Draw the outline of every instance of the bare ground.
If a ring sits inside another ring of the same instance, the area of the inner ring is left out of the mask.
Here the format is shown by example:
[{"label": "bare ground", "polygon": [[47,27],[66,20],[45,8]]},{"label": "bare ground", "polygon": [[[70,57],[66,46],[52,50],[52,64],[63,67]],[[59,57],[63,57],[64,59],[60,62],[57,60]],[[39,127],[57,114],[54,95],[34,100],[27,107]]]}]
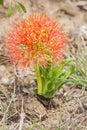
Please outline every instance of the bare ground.
[{"label": "bare ground", "polygon": [[[41,12],[45,13],[50,16],[57,19],[63,26],[65,31],[69,34],[69,42],[70,50],[69,55],[73,57],[76,57],[81,58],[86,64],[87,50],[87,0],[32,0],[19,0],[23,2],[27,9],[27,13],[26,14],[22,13],[16,14],[14,9],[13,15],[9,18],[7,16],[7,9],[9,4],[9,0],[5,0],[4,7],[0,6],[0,130],[87,130],[87,89],[82,86],[76,86],[75,84],[64,86],[63,87],[60,91],[55,94],[54,99],[53,99],[57,106],[53,107],[49,106],[49,110],[41,104],[37,99],[34,94],[33,90],[36,84],[34,83],[35,76],[33,72],[29,70],[22,70],[17,73],[13,66],[9,63],[9,61],[6,56],[4,37],[5,37],[8,31],[11,27],[18,19],[25,18],[30,14],[33,12]],[[80,64],[79,67],[81,67]]]}]

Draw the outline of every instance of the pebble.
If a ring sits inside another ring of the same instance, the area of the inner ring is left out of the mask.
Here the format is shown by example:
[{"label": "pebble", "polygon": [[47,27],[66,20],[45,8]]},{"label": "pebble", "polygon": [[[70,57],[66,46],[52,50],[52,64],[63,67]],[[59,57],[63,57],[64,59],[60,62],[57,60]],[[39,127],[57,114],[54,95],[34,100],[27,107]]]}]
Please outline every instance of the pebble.
[{"label": "pebble", "polygon": [[9,85],[10,81],[10,79],[9,78],[4,76],[4,77],[1,78],[1,83],[5,85]]},{"label": "pebble", "polygon": [[7,68],[3,65],[0,66],[0,71],[5,71],[6,69]]}]

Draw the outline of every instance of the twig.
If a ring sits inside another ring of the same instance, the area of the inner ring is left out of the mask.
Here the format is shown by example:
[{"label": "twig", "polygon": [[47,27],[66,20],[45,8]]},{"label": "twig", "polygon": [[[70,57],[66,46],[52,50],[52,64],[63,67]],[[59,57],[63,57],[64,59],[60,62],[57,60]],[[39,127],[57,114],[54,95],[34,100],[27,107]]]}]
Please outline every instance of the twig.
[{"label": "twig", "polygon": [[78,100],[80,107],[81,107],[83,112],[84,112],[84,108],[82,103],[79,98],[76,99]]},{"label": "twig", "polygon": [[14,97],[16,94],[16,89],[17,79],[15,75],[14,80]]},{"label": "twig", "polygon": [[2,123],[5,119],[6,115],[9,110],[10,107],[13,100],[11,99],[9,104],[5,112],[1,121]]},{"label": "twig", "polygon": [[20,123],[19,130],[22,130],[23,126],[23,124],[25,117],[24,108],[23,110],[24,100],[22,96],[22,103],[21,110],[20,119]]}]

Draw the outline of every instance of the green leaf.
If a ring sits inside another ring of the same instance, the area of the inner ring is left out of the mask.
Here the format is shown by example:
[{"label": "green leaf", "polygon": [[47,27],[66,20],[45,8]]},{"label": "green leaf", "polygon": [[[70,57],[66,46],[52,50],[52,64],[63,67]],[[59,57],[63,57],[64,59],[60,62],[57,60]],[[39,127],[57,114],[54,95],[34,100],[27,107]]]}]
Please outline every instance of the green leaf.
[{"label": "green leaf", "polygon": [[25,7],[22,3],[18,2],[17,2],[20,6],[22,10],[26,13],[27,12]]},{"label": "green leaf", "polygon": [[3,5],[4,1],[5,0],[0,0],[0,5]]},{"label": "green leaf", "polygon": [[87,79],[86,81],[87,77],[86,79],[87,75],[85,74],[87,74],[83,68],[82,68],[79,70],[76,65],[75,60],[71,58],[67,58],[69,59],[65,59],[56,66],[51,64],[47,66],[43,67],[40,67],[41,78],[42,82],[42,88],[41,95],[45,97],[45,98],[49,98],[53,97],[55,92],[60,89],[63,85],[67,83],[68,84],[74,83],[77,84],[85,86],[87,86]]},{"label": "green leaf", "polygon": [[8,17],[10,17],[12,13],[12,2],[11,2],[8,9]]},{"label": "green leaf", "polygon": [[41,95],[47,98],[50,98],[54,95],[55,91],[60,89],[63,85],[63,84],[67,83],[69,79],[68,78],[75,72],[76,66],[73,60],[74,59],[68,58],[70,59],[66,59],[61,62],[60,62],[58,66],[52,65],[53,64],[44,67],[40,67],[41,78],[42,80],[42,90]]},{"label": "green leaf", "polygon": [[19,5],[17,4],[15,5],[16,13],[19,13]]},{"label": "green leaf", "polygon": [[86,87],[87,87],[87,81],[84,80],[77,77],[74,77],[68,82],[72,83],[72,82],[77,84],[82,85]]}]

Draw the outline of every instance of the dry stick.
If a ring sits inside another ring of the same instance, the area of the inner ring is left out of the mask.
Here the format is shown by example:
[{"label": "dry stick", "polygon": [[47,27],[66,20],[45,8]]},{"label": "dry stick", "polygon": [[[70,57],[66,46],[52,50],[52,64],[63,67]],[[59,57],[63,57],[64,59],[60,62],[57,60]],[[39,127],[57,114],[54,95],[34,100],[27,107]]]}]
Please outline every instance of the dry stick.
[{"label": "dry stick", "polygon": [[21,110],[20,119],[20,123],[19,130],[22,130],[25,117],[24,108],[23,110],[24,100],[22,96],[22,103]]},{"label": "dry stick", "polygon": [[85,109],[84,108],[82,103],[79,98],[76,99],[78,100],[80,106],[80,108],[81,106],[83,113]]},{"label": "dry stick", "polygon": [[16,125],[18,126],[15,126],[14,130],[17,130],[19,126],[19,124]]},{"label": "dry stick", "polygon": [[14,80],[14,98],[16,95],[16,89],[17,79],[15,75]]},{"label": "dry stick", "polygon": [[83,127],[82,124],[82,123],[86,121],[87,117],[87,116],[83,118],[79,124],[80,128]]},{"label": "dry stick", "polygon": [[5,119],[6,115],[9,110],[10,107],[13,100],[11,99],[9,104],[5,112],[1,121],[2,123]]},{"label": "dry stick", "polygon": [[13,117],[18,113],[16,111],[15,113],[8,117],[7,120]]},{"label": "dry stick", "polygon": [[14,73],[16,77],[19,77],[17,73],[17,71],[15,65],[14,66]]},{"label": "dry stick", "polygon": [[[19,130],[22,130],[24,120],[25,116],[24,109],[23,110],[24,101],[22,96],[22,101],[21,110],[20,119]],[[15,96],[16,88],[16,81],[17,83],[16,78],[18,78],[18,74],[17,73],[15,65],[14,68],[14,72],[15,76],[14,81],[14,94]]]}]

